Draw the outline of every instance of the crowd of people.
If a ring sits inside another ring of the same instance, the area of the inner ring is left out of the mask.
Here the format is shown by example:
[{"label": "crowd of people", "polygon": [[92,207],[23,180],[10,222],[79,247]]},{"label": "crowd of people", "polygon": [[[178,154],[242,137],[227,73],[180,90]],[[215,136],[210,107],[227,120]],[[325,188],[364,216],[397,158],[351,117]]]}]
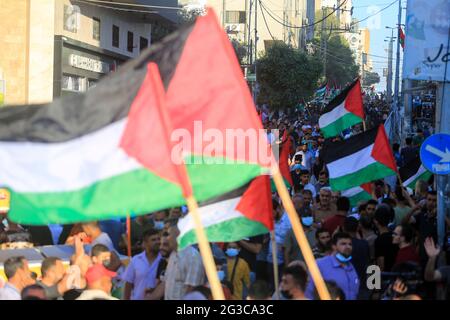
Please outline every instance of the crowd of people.
[{"label": "crowd of people", "polygon": [[[418,181],[415,190],[403,188],[393,176],[372,183],[372,199],[351,206],[349,199],[330,189],[328,173],[320,154],[324,140],[308,105],[303,110],[273,111],[265,106],[258,109],[271,144],[283,146],[282,136],[291,140],[293,149],[289,162],[293,184],[291,190],[292,200],[321,273],[333,300],[379,299],[443,299],[449,297],[445,291],[450,287],[450,272],[448,247],[437,247],[437,195],[432,181]],[[7,259],[3,264],[7,281],[0,281],[0,299],[23,300],[37,299],[100,300],[202,300],[213,299],[197,244],[178,250],[177,238],[179,231],[177,221],[188,213],[184,207],[150,213],[132,218],[129,232],[131,257],[127,263],[123,257],[127,252],[127,235],[124,221],[120,219],[60,226],[22,226],[9,221],[4,211],[0,240],[3,244],[18,240],[36,245],[67,244],[75,248],[67,268],[59,257],[48,257],[43,260],[39,276],[31,272],[26,257],[18,256]],[[226,299],[234,300],[291,299],[320,299],[293,232],[291,223],[275,190],[273,196],[274,238],[267,234],[242,239],[236,242],[210,244]],[[420,133],[412,138],[408,138],[402,148],[398,145],[393,147],[398,166],[405,166],[418,156],[418,148],[425,137]],[[345,139],[363,131],[362,125],[357,125],[334,139]],[[276,244],[279,275],[274,275],[272,241]],[[372,273],[367,270],[379,270],[379,285],[370,286]]]}]

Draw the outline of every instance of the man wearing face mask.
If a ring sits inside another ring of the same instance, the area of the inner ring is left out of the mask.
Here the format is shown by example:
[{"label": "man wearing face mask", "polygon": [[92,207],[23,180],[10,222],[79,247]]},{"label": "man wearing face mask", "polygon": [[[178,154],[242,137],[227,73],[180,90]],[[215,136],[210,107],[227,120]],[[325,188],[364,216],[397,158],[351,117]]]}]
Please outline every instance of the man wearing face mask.
[{"label": "man wearing face mask", "polygon": [[305,290],[307,279],[307,274],[305,270],[300,266],[291,266],[284,269],[280,288],[282,296],[290,300],[308,300],[305,296]]},{"label": "man wearing face mask", "polygon": [[232,299],[237,300],[243,300],[243,287],[245,286],[248,288],[250,284],[250,271],[249,267],[247,263],[244,259],[238,257],[240,249],[239,243],[235,242],[231,242],[227,244],[227,248],[225,252],[227,256],[226,279],[232,286],[231,291],[232,295]]},{"label": "man wearing face mask", "polygon": [[[334,281],[343,291],[347,300],[356,300],[359,292],[360,281],[357,273],[351,262],[352,256],[352,238],[348,233],[338,232],[333,237],[332,242],[333,254],[331,255],[317,260],[317,264],[324,280],[329,281]],[[315,287],[315,285],[310,276],[306,292],[306,296],[313,300]]]},{"label": "man wearing face mask", "polygon": [[146,289],[150,288],[151,289],[156,287],[156,276],[159,263],[162,257],[159,252],[160,248],[160,235],[158,230],[153,229],[145,232],[143,238],[143,245],[144,251],[140,254],[137,255],[132,258],[123,277],[125,281],[124,298],[126,300],[144,300]]},{"label": "man wearing face mask", "polygon": [[[312,249],[316,244],[315,234],[315,230],[313,226],[313,219],[311,211],[301,214],[303,207],[303,200],[300,196],[296,195],[294,199],[294,204],[298,215],[300,216],[302,225],[309,244]],[[287,265],[291,262],[297,260],[305,261],[294,234],[292,227],[287,233],[284,243],[284,251],[285,265]]]},{"label": "man wearing face mask", "polygon": [[162,231],[164,228],[164,221],[168,218],[168,214],[166,210],[162,210],[164,211],[158,211],[153,213],[152,215],[152,219],[154,227],[155,230]]}]

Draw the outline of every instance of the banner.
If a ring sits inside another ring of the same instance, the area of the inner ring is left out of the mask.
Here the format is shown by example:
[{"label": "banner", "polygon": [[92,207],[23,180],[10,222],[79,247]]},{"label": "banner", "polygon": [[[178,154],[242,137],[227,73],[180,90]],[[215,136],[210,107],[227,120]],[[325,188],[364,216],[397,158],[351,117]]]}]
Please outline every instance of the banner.
[{"label": "banner", "polygon": [[406,20],[406,34],[404,55],[403,78],[414,80],[423,80],[444,81],[445,70],[447,64],[447,73],[446,81],[450,81],[450,68],[446,62],[450,59],[450,55],[448,42],[450,31],[450,0],[408,0]]}]

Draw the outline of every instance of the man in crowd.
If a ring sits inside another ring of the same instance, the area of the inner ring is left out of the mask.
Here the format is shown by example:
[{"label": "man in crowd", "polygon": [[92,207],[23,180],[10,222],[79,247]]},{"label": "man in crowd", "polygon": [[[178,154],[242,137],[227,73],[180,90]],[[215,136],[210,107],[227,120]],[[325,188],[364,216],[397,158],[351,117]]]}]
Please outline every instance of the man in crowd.
[{"label": "man in crowd", "polygon": [[346,197],[339,197],[337,200],[337,212],[333,215],[325,219],[324,223],[323,224],[323,228],[327,230],[332,234],[340,227],[342,227],[350,209],[350,202],[348,198]]},{"label": "man in crowd", "polygon": [[[334,281],[344,292],[347,300],[356,300],[359,292],[360,283],[357,272],[351,262],[352,256],[352,240],[349,234],[341,232],[337,232],[333,237],[332,241],[333,247],[333,254],[329,256],[317,260],[318,267],[324,279],[328,281]],[[311,299],[314,297],[315,286],[310,276],[306,292],[306,296]]]},{"label": "man in crowd", "polygon": [[385,204],[381,204],[375,212],[374,223],[378,230],[378,236],[375,242],[375,252],[376,264],[380,267],[381,271],[385,271],[387,272],[391,270],[394,264],[398,248],[394,245],[392,241],[393,237],[392,231],[389,230],[388,225],[390,223],[390,219],[392,215],[392,208]]},{"label": "man in crowd", "polygon": [[323,221],[334,213],[336,208],[335,207],[331,202],[331,189],[327,187],[322,187],[324,188],[320,189],[319,196],[319,203],[314,210],[314,218],[316,223],[323,223]]},{"label": "man in crowd", "polygon": [[[440,247],[436,246],[434,241],[432,237],[430,237],[425,240],[424,247],[428,256],[428,259],[425,270],[424,277],[426,281],[442,283],[446,284],[447,288],[450,288],[450,266],[448,265],[443,266],[436,268],[437,259],[440,253]],[[449,296],[443,298],[448,300]]]},{"label": "man in crowd", "polygon": [[179,230],[176,223],[169,228],[169,233],[168,237],[170,250],[172,251],[170,255],[165,275],[165,300],[180,300],[195,287],[205,284],[205,272],[203,268],[202,260],[198,251],[193,246],[189,246],[180,251],[178,249],[177,238],[179,234]]},{"label": "man in crowd", "polygon": [[420,260],[417,252],[417,248],[412,244],[414,237],[414,229],[408,224],[404,224],[397,226],[393,232],[393,244],[398,246],[399,249],[397,253],[394,265],[397,265],[403,263],[409,262],[413,262],[419,264]]},{"label": "man in crowd", "polygon": [[362,240],[363,239],[367,241],[369,246],[370,254],[370,260],[372,263],[375,259],[375,241],[377,238],[377,236],[373,228],[373,219],[366,214],[361,215],[360,213],[359,225],[359,229]]},{"label": "man in crowd", "polygon": [[[137,218],[131,220],[130,226],[131,232],[130,237],[132,249],[132,254],[134,255],[140,253],[142,249],[142,242],[143,234],[149,229],[153,228],[153,224],[149,214],[142,215],[135,217]],[[126,249],[127,238],[126,234],[122,234],[122,249]]]},{"label": "man in crowd", "polygon": [[319,193],[322,188],[325,187],[329,187],[329,180],[328,173],[326,170],[322,170],[319,174],[319,178],[317,183],[315,185],[316,192]]},{"label": "man in crowd", "polygon": [[28,266],[28,261],[22,256],[8,258],[4,263],[4,271],[8,281],[0,290],[0,300],[21,300],[21,291],[26,287],[35,283],[31,276],[31,273]]},{"label": "man in crowd", "polygon": [[304,268],[300,266],[289,266],[283,270],[283,274],[280,287],[281,293],[284,297],[290,300],[308,300],[305,296],[305,291],[307,279],[307,274]]},{"label": "man in crowd", "polygon": [[111,251],[115,251],[113,243],[111,239],[108,235],[107,233],[103,232],[99,226],[98,222],[89,222],[87,223],[83,223],[82,226],[83,231],[86,235],[92,239],[91,245],[94,246],[97,244],[102,244],[106,246]]},{"label": "man in crowd", "polygon": [[41,267],[41,271],[42,279],[37,283],[42,286],[45,292],[47,299],[52,300],[59,298],[69,289],[67,286],[67,281],[70,275],[66,273],[63,263],[61,259],[56,257],[48,257],[43,260]]},{"label": "man in crowd", "polygon": [[316,240],[316,246],[312,249],[314,257],[317,259],[322,258],[331,254],[332,250],[331,243],[331,235],[328,230],[322,229],[318,229],[315,234]]},{"label": "man in crowd", "polygon": [[403,148],[402,148],[400,153],[401,159],[401,163],[404,165],[410,164],[412,160],[414,160],[417,155],[418,151],[417,147],[412,146],[412,138],[409,137],[405,139],[405,144],[407,145]]},{"label": "man in crowd", "polygon": [[21,300],[48,300],[46,293],[43,287],[37,284],[33,284],[26,287],[22,290],[21,295]]},{"label": "man in crowd", "polygon": [[87,287],[76,300],[119,300],[111,296],[112,282],[112,278],[116,277],[116,273],[108,270],[101,264],[97,264],[90,267],[86,273],[85,277],[87,282]]},{"label": "man in crowd", "polygon": [[369,217],[373,218],[377,207],[378,203],[376,200],[372,199],[370,200],[368,200],[365,210],[365,211]]},{"label": "man in crowd", "polygon": [[164,222],[168,217],[168,211],[166,210],[160,210],[162,211],[157,211],[152,214],[152,220],[154,228],[159,231],[163,230],[164,226]]},{"label": "man in crowd", "polygon": [[262,280],[256,280],[255,282],[251,284],[249,290],[247,298],[247,300],[271,300],[271,292],[269,286],[266,281]]},{"label": "man in crowd", "polygon": [[143,300],[146,289],[152,289],[156,287],[156,275],[158,266],[162,256],[159,254],[160,244],[160,238],[159,231],[155,229],[150,229],[145,232],[143,236],[143,252],[137,255],[132,258],[123,277],[125,281],[124,298],[126,300]]}]

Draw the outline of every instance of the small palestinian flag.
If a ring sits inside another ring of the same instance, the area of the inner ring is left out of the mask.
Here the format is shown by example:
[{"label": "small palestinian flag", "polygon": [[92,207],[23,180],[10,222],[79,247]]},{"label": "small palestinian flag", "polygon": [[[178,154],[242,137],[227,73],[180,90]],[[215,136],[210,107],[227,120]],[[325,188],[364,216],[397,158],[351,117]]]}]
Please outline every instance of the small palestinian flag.
[{"label": "small palestinian flag", "polygon": [[414,190],[416,185],[416,182],[420,180],[428,181],[428,180],[433,174],[425,168],[422,164],[420,157],[416,157],[415,159],[411,161],[399,170],[400,176],[403,182],[403,187],[408,187]]},{"label": "small palestinian flag", "polygon": [[[291,154],[292,143],[291,139],[286,130],[285,130],[282,137],[281,142],[280,148],[281,150],[279,159],[279,163],[280,173],[282,174],[284,182],[287,188],[292,188],[293,184],[292,178],[289,165],[290,154]],[[271,192],[277,192],[275,184],[271,178]]]},{"label": "small palestinian flag", "polygon": [[[210,242],[226,242],[237,241],[247,237],[267,233],[273,229],[272,201],[269,184],[269,176],[266,175],[255,178],[252,182],[247,185],[215,198],[199,204],[199,212],[207,237]],[[180,249],[192,244],[197,243],[194,226],[194,222],[191,215],[187,215],[178,222],[180,233],[178,240]]]},{"label": "small palestinian flag", "polygon": [[356,124],[363,122],[364,118],[364,114],[362,96],[360,82],[359,78],[354,81],[354,82],[341,92],[331,101],[328,104],[323,111],[319,119],[319,125],[325,138],[336,136],[340,134],[344,130]]},{"label": "small palestinian flag", "polygon": [[[59,223],[68,223],[124,217],[131,212],[137,215],[185,204],[177,172],[173,170],[173,160],[184,156],[194,195],[199,202],[204,201],[240,187],[268,170],[272,162],[261,161],[263,155],[272,160],[272,153],[232,46],[212,10],[207,15],[198,18],[195,24],[179,30],[144,51],[139,58],[129,61],[116,72],[110,74],[87,93],[57,100],[49,105],[4,107],[0,109],[0,185],[11,190],[11,209],[8,215],[13,222],[33,225]],[[148,67],[152,63],[157,64],[166,93],[157,93]],[[173,130],[167,133],[159,117],[157,105],[162,99]],[[245,139],[233,144],[220,140],[230,132],[251,132]],[[176,147],[168,146],[166,136],[171,138]]]},{"label": "small palestinian flag", "polygon": [[315,93],[315,97],[324,97],[324,96],[326,93],[328,89],[328,83],[325,83],[325,84],[318,88]]},{"label": "small palestinian flag", "polygon": [[345,190],[379,179],[389,176],[395,175],[397,169],[395,160],[385,132],[384,125],[378,127],[364,132],[343,141],[333,142],[327,139],[322,152],[324,161],[328,169],[331,188],[336,191],[341,190]]},{"label": "small palestinian flag", "polygon": [[364,201],[370,200],[372,198],[371,193],[371,185],[372,184],[368,183],[360,186],[354,187],[350,189],[341,192],[341,196],[349,198],[350,204],[353,207],[357,206],[359,202]]},{"label": "small palestinian flag", "polygon": [[400,44],[402,48],[403,50],[405,46],[405,35],[401,27],[399,25],[399,34]]}]

